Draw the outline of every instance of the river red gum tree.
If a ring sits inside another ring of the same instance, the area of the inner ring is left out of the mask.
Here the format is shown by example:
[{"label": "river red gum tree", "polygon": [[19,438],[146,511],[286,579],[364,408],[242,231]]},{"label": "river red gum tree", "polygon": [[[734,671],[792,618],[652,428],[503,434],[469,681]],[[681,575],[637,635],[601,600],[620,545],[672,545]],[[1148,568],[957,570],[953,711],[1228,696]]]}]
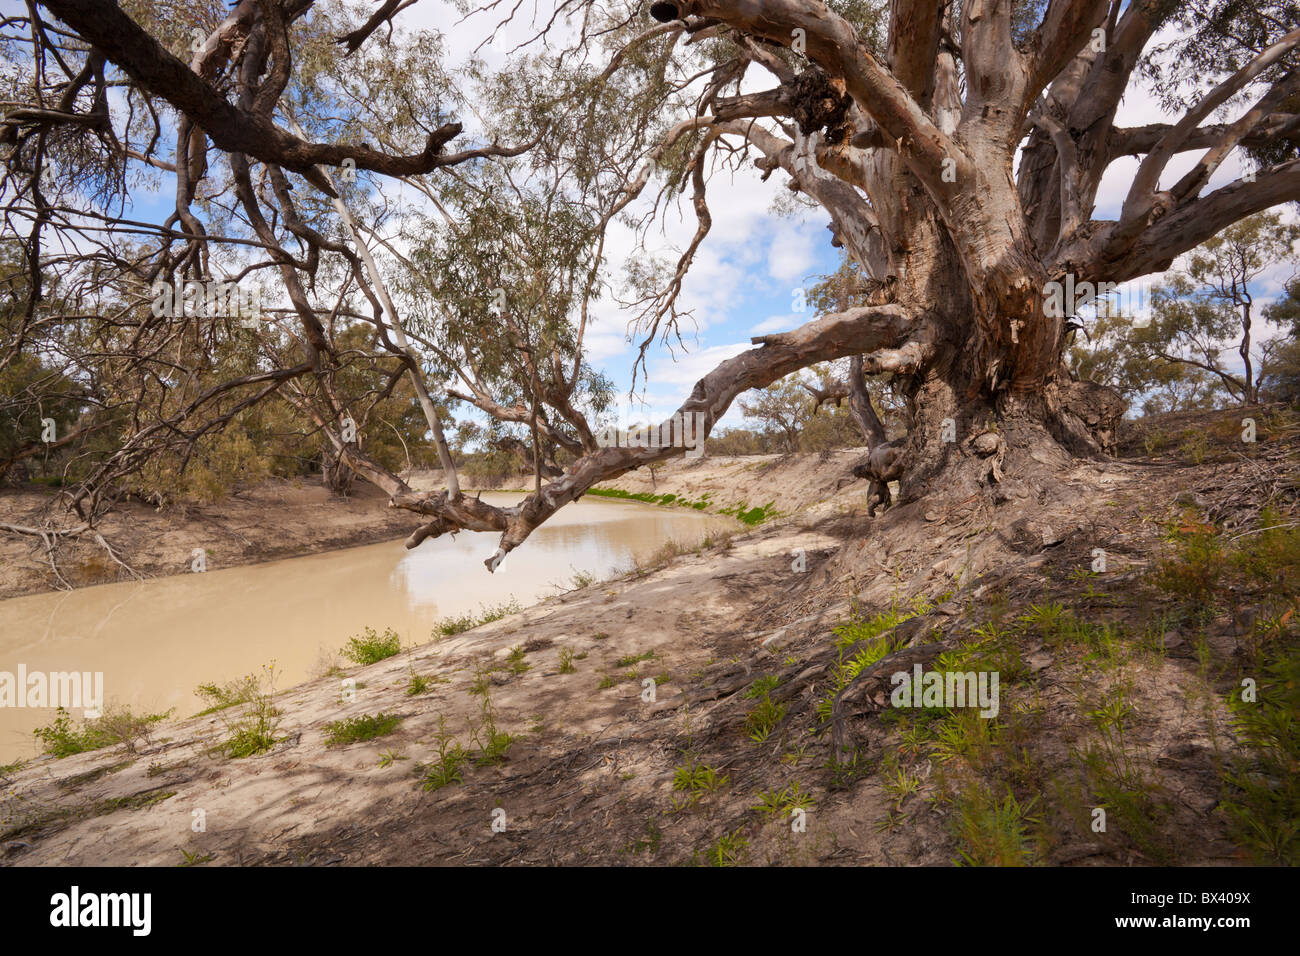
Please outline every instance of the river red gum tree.
[{"label": "river red gum tree", "polygon": [[[1123,405],[1106,388],[1072,380],[1061,365],[1073,311],[1045,309],[1049,282],[1122,282],[1158,271],[1235,220],[1300,196],[1296,103],[1300,31],[1269,17],[1235,48],[1229,67],[1186,95],[1186,113],[1175,123],[1122,129],[1114,120],[1158,31],[1189,5],[1165,0],[965,0],[889,0],[856,24],[820,0],[660,0],[644,10],[576,1],[557,4],[557,12],[599,11],[628,36],[604,77],[652,43],[664,62],[701,40],[726,42],[697,74],[691,111],[672,120],[649,158],[662,161],[681,150],[699,228],[646,318],[650,338],[673,316],[676,296],[712,223],[707,174],[711,152],[746,150],[767,175],[780,170],[790,188],[826,211],[834,239],[866,276],[863,300],[786,332],[763,337],[701,378],[677,411],[714,426],[740,394],[823,360],[852,358],[847,388],[870,448],[858,475],[872,480],[875,498],[898,478],[904,503],[929,495],[984,496],[994,502],[1043,500],[1072,456],[1105,454]],[[571,451],[573,460],[518,504],[501,509],[461,493],[426,383],[419,390],[449,480],[441,493],[416,492],[342,436],[328,389],[332,344],[303,290],[304,264],[282,250],[280,226],[262,213],[268,189],[249,178],[249,161],[266,163],[275,195],[292,227],[292,203],[278,170],[291,170],[333,197],[329,168],[345,162],[388,176],[413,176],[507,149],[444,152],[460,126],[441,125],[418,154],[393,155],[365,147],[312,143],[276,121],[291,54],[284,25],[306,14],[312,0],[242,0],[188,65],[175,58],[108,0],[41,0],[41,4],[144,90],[176,107],[186,128],[231,156],[240,203],[264,248],[279,250],[277,266],[298,315],[305,358],[292,375],[319,378],[322,394],[300,402],[349,466],[390,493],[392,504],[425,516],[409,544],[464,529],[502,532],[490,570],[551,515],[599,482],[682,453],[682,447],[605,447],[572,400],[579,370],[527,344],[522,319],[500,316],[501,332],[521,344],[532,402],[502,402],[470,374],[455,396]],[[353,257],[350,264],[379,307],[373,320],[415,380],[424,375],[372,264]],[[870,373],[890,373],[907,406],[907,437],[888,444],[862,380]],[[1093,219],[1102,176],[1117,159],[1142,157],[1116,220]],[[1209,190],[1209,179],[1235,150],[1279,146],[1281,158],[1246,178]],[[644,164],[603,215],[607,225],[646,188],[652,169]],[[352,52],[405,5],[387,4],[345,41]],[[243,65],[235,102],[212,84],[213,70]],[[1198,154],[1192,170],[1170,184],[1169,162],[1187,151]],[[314,249],[340,250],[298,227],[296,237]]]},{"label": "river red gum tree", "polygon": [[[794,187],[826,208],[836,240],[873,280],[875,304],[825,316],[790,332],[755,339],[756,348],[721,365],[698,383],[680,411],[705,413],[711,426],[739,393],[817,361],[857,355],[849,385],[863,403],[862,372],[891,372],[900,379],[910,417],[904,447],[884,450],[884,432],[863,426],[874,453],[857,473],[878,483],[901,478],[903,498],[984,493],[1003,501],[1039,495],[1072,454],[1100,454],[1108,448],[1123,404],[1104,388],[1070,379],[1061,364],[1070,314],[1044,309],[1048,282],[1123,282],[1160,269],[1234,220],[1300,195],[1300,163],[1293,158],[1207,193],[1209,176],[1243,143],[1296,134],[1296,117],[1279,108],[1298,88],[1295,56],[1300,30],[1279,31],[1232,74],[1192,99],[1186,115],[1175,124],[1131,130],[1113,124],[1143,51],[1174,7],[1171,3],[1051,0],[1035,29],[1015,37],[1011,0],[973,0],[960,8],[921,0],[891,1],[884,57],[875,54],[850,23],[817,0],[663,0],[650,13],[684,38],[706,31],[735,37],[750,67],[768,72],[774,85],[765,92],[727,97],[711,86],[695,116],[685,119],[667,139],[705,127],[705,143],[738,138],[757,150],[761,167],[784,170]],[[491,515],[507,552],[550,514],[597,482],[675,453],[669,449],[591,451],[520,509]],[[1091,219],[1102,176],[1114,160],[1141,149],[1144,156],[1117,221]],[[406,507],[429,507],[439,532],[467,526],[449,501],[422,503],[406,495]],[[1162,174],[1175,154],[1199,150],[1197,165],[1171,188],[1160,188]],[[1247,107],[1233,123],[1202,126],[1216,108],[1250,88]],[[703,233],[709,221],[702,182],[694,195]]]}]

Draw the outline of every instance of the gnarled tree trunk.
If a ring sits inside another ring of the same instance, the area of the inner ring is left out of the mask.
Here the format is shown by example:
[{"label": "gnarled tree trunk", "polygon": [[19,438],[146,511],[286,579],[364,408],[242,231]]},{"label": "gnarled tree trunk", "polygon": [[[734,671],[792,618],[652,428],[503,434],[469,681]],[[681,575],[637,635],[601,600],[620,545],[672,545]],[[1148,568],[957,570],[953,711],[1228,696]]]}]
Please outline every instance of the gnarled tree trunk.
[{"label": "gnarled tree trunk", "polygon": [[335,496],[344,497],[349,496],[358,473],[348,464],[345,457],[331,446],[327,446],[323,450],[321,456],[321,472],[322,482]]}]

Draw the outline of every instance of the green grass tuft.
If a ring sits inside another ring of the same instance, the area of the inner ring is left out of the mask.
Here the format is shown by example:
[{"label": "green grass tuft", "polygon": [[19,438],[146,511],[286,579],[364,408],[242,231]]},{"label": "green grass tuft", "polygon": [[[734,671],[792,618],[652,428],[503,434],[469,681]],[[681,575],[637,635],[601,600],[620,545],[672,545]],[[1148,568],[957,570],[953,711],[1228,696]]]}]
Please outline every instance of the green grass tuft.
[{"label": "green grass tuft", "polygon": [[325,728],[325,742],[328,747],[340,746],[372,739],[392,733],[401,722],[402,718],[395,715],[381,713],[373,715],[360,715],[329,723]]}]

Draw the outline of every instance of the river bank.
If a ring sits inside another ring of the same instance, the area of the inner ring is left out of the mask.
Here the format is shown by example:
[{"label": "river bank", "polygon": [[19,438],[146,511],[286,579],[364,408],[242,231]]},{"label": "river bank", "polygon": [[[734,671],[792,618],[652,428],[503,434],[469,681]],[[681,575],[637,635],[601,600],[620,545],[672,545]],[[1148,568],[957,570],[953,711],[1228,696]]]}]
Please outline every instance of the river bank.
[{"label": "river bank", "polygon": [[[191,572],[195,549],[204,550],[207,569],[229,568],[391,540],[408,535],[419,524],[415,515],[387,507],[387,497],[373,486],[358,481],[351,496],[339,499],[317,483],[275,480],[246,489],[214,503],[180,506],[161,510],[131,499],[101,521],[100,531],[127,565],[150,578]],[[861,451],[850,449],[826,455],[680,459],[653,470],[632,473],[598,487],[647,496],[675,495],[679,499],[706,500],[705,513],[725,513],[772,503],[775,510],[787,515],[828,497]],[[60,584],[38,538],[0,534],[0,600],[58,589]],[[88,540],[66,542],[59,560],[60,575],[75,588],[131,579],[96,542]],[[0,490],[0,520],[22,525],[38,525],[52,498],[48,490]],[[408,479],[417,489],[441,488],[441,471],[419,472]]]},{"label": "river bank", "polygon": [[[350,498],[336,498],[318,484],[271,481],[239,492],[215,503],[160,510],[132,499],[102,520],[99,530],[124,562],[144,576],[159,577],[192,572],[195,548],[203,550],[207,569],[228,568],[390,540],[410,532],[411,518],[386,507],[386,496],[372,486],[359,483]],[[0,534],[0,599],[55,590],[59,585],[39,538]],[[59,558],[60,573],[73,588],[130,580],[130,573],[115,563],[94,540],[65,542]],[[51,500],[47,493],[29,490],[0,491],[0,517],[13,524],[38,525]]]},{"label": "river bank", "polygon": [[[24,864],[97,860],[104,865],[269,862],[272,855],[301,862],[360,863],[363,857],[333,850],[337,837],[313,837],[345,820],[370,821],[358,830],[410,863],[474,861],[485,849],[477,837],[454,850],[445,833],[403,834],[392,826],[437,795],[456,804],[443,815],[447,827],[478,817],[481,798],[458,786],[425,792],[413,771],[427,772],[426,753],[445,730],[468,752],[472,737],[512,739],[503,760],[476,767],[468,756],[460,770],[465,779],[511,781],[521,774],[576,786],[595,781],[610,796],[606,781],[623,779],[648,796],[658,785],[640,753],[628,764],[604,757],[604,748],[633,729],[654,708],[642,701],[643,677],[657,681],[656,698],[671,702],[722,669],[744,673],[733,661],[750,653],[758,628],[781,634],[783,620],[806,602],[797,600],[750,617],[752,597],[795,582],[791,554],[798,549],[811,571],[840,545],[839,536],[778,520],[746,534],[679,553],[673,546],[626,574],[570,591],[490,623],[417,647],[364,668],[353,666],[285,689],[268,687],[252,708],[267,714],[274,745],[261,756],[228,761],[217,752],[231,733],[238,733],[250,704],[151,725],[122,746],[56,759],[39,756],[3,771],[14,783],[9,799],[0,799],[0,862]],[[325,739],[336,723],[382,713],[397,718],[398,732],[352,747],[331,746]],[[509,806],[508,841],[544,817],[564,812],[563,786]],[[586,756],[567,773],[553,758],[575,746]],[[827,620],[824,611],[803,611],[804,625]],[[295,848],[299,838],[315,843],[311,850]],[[114,819],[110,807],[131,813]]]},{"label": "river bank", "polygon": [[[1297,637],[1292,593],[1274,582],[1295,580],[1295,466],[1300,427],[1268,422],[1252,448],[1205,421],[1160,451],[1112,462],[1075,460],[1064,477],[1066,494],[1001,502],[903,503],[869,519],[861,483],[692,549],[668,549],[636,568],[419,647],[283,689],[266,688],[224,710],[149,726],[108,748],[0,768],[0,862],[13,865],[455,865],[459,864],[1224,865],[1260,859],[1270,851],[1249,835],[1283,827],[1268,803],[1232,784],[1233,768],[1294,757],[1246,748],[1229,713],[1230,696],[1250,676],[1264,701],[1283,690],[1259,678]],[[919,666],[1001,673],[1001,702],[988,720],[959,705],[903,709],[891,703],[890,674]],[[1208,597],[1194,590],[1207,526],[1217,530],[1219,586]],[[766,478],[782,483],[794,460],[769,467]],[[1014,518],[1010,533],[988,530],[1002,513]],[[673,494],[666,470],[656,477],[655,494]]]}]

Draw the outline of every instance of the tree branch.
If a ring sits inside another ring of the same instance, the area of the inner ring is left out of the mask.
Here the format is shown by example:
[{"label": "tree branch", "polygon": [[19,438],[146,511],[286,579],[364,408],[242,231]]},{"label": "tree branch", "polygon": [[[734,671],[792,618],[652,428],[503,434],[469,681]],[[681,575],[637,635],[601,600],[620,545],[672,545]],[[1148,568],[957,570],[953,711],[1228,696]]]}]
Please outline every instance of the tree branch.
[{"label": "tree branch", "polygon": [[1035,100],[1078,54],[1090,40],[1093,30],[1105,22],[1112,0],[1052,0],[1037,31],[1029,68],[1029,78],[1025,92],[1028,102]]},{"label": "tree branch", "polygon": [[1081,275],[1105,276],[1110,281],[1119,282],[1167,269],[1177,256],[1195,247],[1238,220],[1281,203],[1300,200],[1300,158],[1256,174],[1255,182],[1235,181],[1182,206],[1144,230],[1124,256],[1116,260],[1106,257],[1108,231],[1103,230],[1094,238],[1066,250],[1059,258],[1058,263],[1079,263],[1077,270]]},{"label": "tree branch", "polygon": [[243,153],[299,173],[324,192],[334,196],[333,190],[312,167],[319,165],[338,166],[351,157],[359,168],[394,176],[417,175],[479,156],[511,156],[523,153],[531,144],[514,147],[492,146],[454,154],[443,154],[444,146],[463,131],[460,123],[445,123],[430,133],[421,153],[393,156],[360,145],[309,143],[275,126],[267,117],[233,105],[146,32],[110,0],[41,0],[42,4],[132,77],[141,87],[170,103],[199,126],[223,151]]},{"label": "tree branch", "polygon": [[1204,96],[1159,140],[1140,165],[1124,202],[1119,223],[1110,231],[1110,255],[1120,252],[1128,244],[1132,244],[1155,216],[1159,216],[1172,205],[1172,197],[1157,193],[1159,178],[1169,161],[1205,117],[1300,44],[1300,28],[1289,32]]},{"label": "tree branch", "polygon": [[[753,338],[757,347],[724,362],[699,381],[674,416],[658,426],[662,435],[680,435],[683,420],[701,423],[694,439],[701,444],[738,395],[752,388],[761,388],[809,364],[901,344],[918,327],[906,310],[896,305],[853,308],[814,320],[790,332]],[[393,505],[435,517],[408,544],[462,530],[504,530],[498,551],[484,563],[493,572],[503,558],[562,506],[578,498],[599,481],[615,478],[633,469],[681,455],[686,449],[683,440],[657,447],[605,447],[576,461],[563,475],[512,509],[502,509],[468,499],[453,503],[445,495],[428,496],[408,492],[394,495]]]}]

